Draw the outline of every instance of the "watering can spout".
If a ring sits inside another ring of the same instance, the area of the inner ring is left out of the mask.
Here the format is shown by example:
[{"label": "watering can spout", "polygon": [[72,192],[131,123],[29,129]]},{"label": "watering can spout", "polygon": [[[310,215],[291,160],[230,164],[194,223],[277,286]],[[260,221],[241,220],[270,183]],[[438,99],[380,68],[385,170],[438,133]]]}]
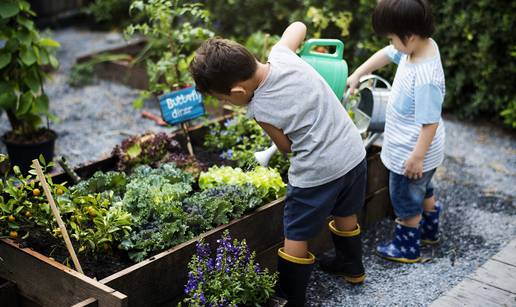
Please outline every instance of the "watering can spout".
[{"label": "watering can spout", "polygon": [[263,151],[255,152],[254,156],[259,165],[263,166],[267,166],[272,156],[276,153],[277,149],[276,145],[275,144]]}]

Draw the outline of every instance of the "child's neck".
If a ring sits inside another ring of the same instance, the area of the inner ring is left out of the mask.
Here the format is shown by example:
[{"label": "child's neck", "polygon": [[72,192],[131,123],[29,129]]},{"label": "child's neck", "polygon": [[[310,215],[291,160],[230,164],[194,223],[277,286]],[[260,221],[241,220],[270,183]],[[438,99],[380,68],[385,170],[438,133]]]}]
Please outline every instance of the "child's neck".
[{"label": "child's neck", "polygon": [[252,79],[251,88],[252,92],[253,92],[264,82],[268,75],[270,68],[270,64],[268,63],[262,64],[264,63],[258,62],[257,63],[257,69]]},{"label": "child's neck", "polygon": [[409,61],[413,63],[416,62],[422,61],[426,59],[431,58],[436,55],[436,51],[433,45],[431,38],[426,38],[422,39],[418,39],[415,43],[413,51],[410,55],[409,57]]}]

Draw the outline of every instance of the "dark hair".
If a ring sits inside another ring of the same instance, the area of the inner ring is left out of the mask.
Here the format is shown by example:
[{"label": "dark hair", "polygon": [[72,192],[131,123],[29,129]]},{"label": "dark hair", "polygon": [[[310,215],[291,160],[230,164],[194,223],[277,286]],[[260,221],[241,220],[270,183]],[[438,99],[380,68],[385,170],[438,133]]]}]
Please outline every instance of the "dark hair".
[{"label": "dark hair", "polygon": [[190,65],[189,69],[195,81],[197,89],[203,93],[213,93],[230,94],[232,88],[236,82],[248,80],[253,76],[257,69],[256,59],[246,48],[239,44],[229,40],[217,38],[212,38],[207,40],[196,50],[196,54]]},{"label": "dark hair", "polygon": [[434,24],[430,4],[425,0],[380,0],[375,8],[372,17],[373,30],[380,36],[385,36],[389,34],[396,34],[404,43],[409,36],[414,34],[424,38],[430,37],[434,31]]}]

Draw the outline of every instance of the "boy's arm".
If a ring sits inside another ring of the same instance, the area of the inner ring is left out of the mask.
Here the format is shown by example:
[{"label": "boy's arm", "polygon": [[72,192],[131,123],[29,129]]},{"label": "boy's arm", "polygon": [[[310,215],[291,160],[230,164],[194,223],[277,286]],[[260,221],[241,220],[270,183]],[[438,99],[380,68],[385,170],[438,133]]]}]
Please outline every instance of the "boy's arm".
[{"label": "boy's arm", "polygon": [[257,122],[265,131],[271,138],[281,152],[286,153],[292,152],[291,151],[291,142],[281,129],[279,129],[267,123],[257,121]]},{"label": "boy's arm", "polygon": [[295,52],[300,45],[305,39],[307,27],[303,23],[298,21],[291,24],[287,27],[281,37],[281,38],[277,44],[281,44],[286,45],[290,49]]},{"label": "boy's arm", "polygon": [[433,123],[431,124],[424,124],[421,129],[416,146],[415,147],[409,158],[405,163],[405,171],[404,175],[411,179],[418,179],[422,177],[423,171],[423,164],[424,158],[429,147],[432,142],[438,127],[438,123]]},{"label": "boy's arm", "polygon": [[359,83],[359,79],[363,76],[371,73],[376,70],[377,70],[390,63],[391,61],[382,49],[378,51],[365,62],[355,70],[351,76],[347,80],[347,85],[352,94],[357,87]]}]

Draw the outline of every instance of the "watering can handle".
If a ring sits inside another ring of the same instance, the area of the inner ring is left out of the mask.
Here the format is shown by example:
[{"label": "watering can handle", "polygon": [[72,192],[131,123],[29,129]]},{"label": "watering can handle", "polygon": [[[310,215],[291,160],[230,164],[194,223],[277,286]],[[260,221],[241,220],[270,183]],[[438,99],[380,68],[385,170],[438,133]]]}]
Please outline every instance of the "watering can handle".
[{"label": "watering can handle", "polygon": [[369,80],[373,80],[373,88],[376,88],[376,85],[377,81],[381,81],[386,87],[386,88],[390,90],[391,88],[391,86],[389,82],[383,78],[377,75],[371,74],[367,75],[365,75],[360,78],[359,83],[363,83]]},{"label": "watering can handle", "polygon": [[[337,39],[310,39],[305,42],[301,51],[299,54],[300,56],[307,55],[315,55],[319,57],[324,57],[334,59],[343,59],[344,46],[343,42]],[[328,54],[330,53],[322,53],[311,50],[316,46],[333,46],[336,48],[334,53]]]}]

